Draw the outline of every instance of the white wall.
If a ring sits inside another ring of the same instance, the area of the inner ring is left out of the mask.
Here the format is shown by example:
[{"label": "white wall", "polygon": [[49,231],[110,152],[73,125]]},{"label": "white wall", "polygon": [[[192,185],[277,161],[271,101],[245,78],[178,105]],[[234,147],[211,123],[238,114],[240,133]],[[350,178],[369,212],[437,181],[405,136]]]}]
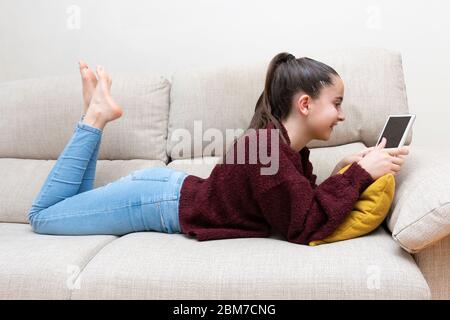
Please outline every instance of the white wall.
[{"label": "white wall", "polygon": [[177,69],[191,68],[250,62],[255,59],[267,61],[279,51],[289,51],[301,57],[303,51],[341,47],[376,46],[401,51],[403,58],[410,112],[417,114],[412,144],[424,146],[441,147],[450,145],[450,83],[449,2],[444,0],[343,0],[339,1],[325,0],[303,1],[293,0],[253,1],[231,0],[200,0],[196,1],[176,0],[155,1],[149,0],[71,0],[0,0],[0,81],[54,75],[77,73],[77,60],[82,57],[92,66],[103,64],[109,71],[155,73],[169,77]]}]

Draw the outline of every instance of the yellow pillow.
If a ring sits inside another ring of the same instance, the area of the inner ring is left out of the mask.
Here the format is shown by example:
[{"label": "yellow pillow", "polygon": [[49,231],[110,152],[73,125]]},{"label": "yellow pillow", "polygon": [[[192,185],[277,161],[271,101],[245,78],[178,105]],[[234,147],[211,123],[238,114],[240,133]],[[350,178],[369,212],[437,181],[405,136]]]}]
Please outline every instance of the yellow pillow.
[{"label": "yellow pillow", "polygon": [[[358,237],[369,233],[378,227],[383,221],[389,211],[392,202],[394,197],[395,187],[395,180],[393,174],[386,174],[375,181],[368,187],[361,194],[352,211],[347,216],[341,225],[329,236],[322,240],[309,241],[309,245],[312,246],[344,240]],[[351,165],[348,165],[338,172],[340,174],[344,173]]]}]

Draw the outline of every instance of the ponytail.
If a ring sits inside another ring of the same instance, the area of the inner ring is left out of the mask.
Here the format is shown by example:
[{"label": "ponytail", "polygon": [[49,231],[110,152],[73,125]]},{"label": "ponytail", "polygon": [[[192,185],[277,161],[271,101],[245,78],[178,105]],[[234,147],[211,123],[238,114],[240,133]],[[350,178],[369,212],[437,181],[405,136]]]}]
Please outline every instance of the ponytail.
[{"label": "ponytail", "polygon": [[[273,123],[275,128],[281,129],[281,120],[287,113],[277,107],[273,108],[272,86],[274,82],[275,72],[282,64],[287,64],[288,62],[297,60],[294,55],[284,52],[276,55],[270,62],[266,75],[264,89],[257,102],[255,108],[255,112],[248,128],[246,129],[265,129],[269,122]],[[286,144],[287,142],[282,134],[281,137]],[[286,107],[290,107],[290,105]]]}]

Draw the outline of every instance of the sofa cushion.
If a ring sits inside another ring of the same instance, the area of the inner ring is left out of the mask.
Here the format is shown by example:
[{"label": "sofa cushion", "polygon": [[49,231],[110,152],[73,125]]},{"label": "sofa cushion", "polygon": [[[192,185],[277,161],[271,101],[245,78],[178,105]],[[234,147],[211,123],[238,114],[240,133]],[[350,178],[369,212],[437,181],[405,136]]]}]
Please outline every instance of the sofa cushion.
[{"label": "sofa cushion", "polygon": [[56,236],[40,235],[33,232],[30,226],[26,224],[0,223],[0,300],[5,299],[70,299],[72,291],[79,287],[79,275],[95,254],[107,244],[114,240],[116,236]]},{"label": "sofa cushion", "polygon": [[[172,78],[172,87],[170,95],[171,103],[168,132],[167,151],[172,159],[182,159],[206,156],[220,156],[224,150],[230,147],[234,136],[239,136],[248,125],[253,115],[256,102],[263,90],[266,70],[272,56],[265,61],[256,62],[252,64],[210,69],[185,70],[175,73]],[[335,146],[360,141],[369,146],[373,146],[389,114],[408,113],[405,85],[400,54],[380,49],[353,49],[326,51],[292,53],[305,55],[328,64],[336,69],[343,79],[345,87],[344,101],[342,107],[346,115],[346,121],[335,128],[333,135],[329,141],[311,141],[307,146],[311,148],[327,146]],[[407,138],[407,144],[411,141],[412,130]]]},{"label": "sofa cushion", "polygon": [[[38,193],[49,173],[55,164],[56,160],[38,160],[26,159],[0,158],[0,222],[11,222],[28,223],[27,214],[29,209],[31,208],[32,202]],[[159,160],[117,160],[113,161],[103,160],[97,160],[96,179],[94,183],[94,188],[104,185],[127,175],[133,171],[138,169],[155,166],[164,166],[163,162]]]},{"label": "sofa cushion", "polygon": [[407,159],[400,172],[397,176],[398,186],[391,209],[391,213],[387,221],[393,236],[404,249],[412,253],[418,252],[446,237],[450,234],[450,152],[446,150],[438,150],[412,146]]},{"label": "sofa cushion", "polygon": [[73,292],[72,299],[429,299],[430,293],[427,284],[411,256],[399,247],[382,228],[365,237],[333,243],[326,246],[311,247],[290,243],[274,236],[270,238],[244,238],[217,240],[200,242],[186,237],[182,234],[167,234],[155,232],[145,232],[128,234],[104,247],[82,271],[80,289]]},{"label": "sofa cushion", "polygon": [[[79,75],[63,76],[21,80],[0,83],[0,108],[2,112],[0,119],[0,157],[44,159],[57,159],[73,132],[76,124],[82,114],[82,100],[81,81]],[[164,78],[157,76],[118,74],[112,73],[113,82],[111,90],[113,98],[123,107],[124,113],[121,119],[108,124],[103,133],[99,159],[152,159],[167,162],[167,156],[165,150],[167,131],[170,83]]]}]

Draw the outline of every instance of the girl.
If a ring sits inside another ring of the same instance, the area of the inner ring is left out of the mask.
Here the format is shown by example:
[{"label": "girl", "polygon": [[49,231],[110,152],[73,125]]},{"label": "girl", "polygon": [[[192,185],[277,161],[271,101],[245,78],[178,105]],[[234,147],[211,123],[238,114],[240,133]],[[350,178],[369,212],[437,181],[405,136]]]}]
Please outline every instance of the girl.
[{"label": "girl", "polygon": [[[352,209],[361,192],[376,179],[388,173],[398,174],[408,151],[407,147],[390,151],[384,150],[385,140],[377,147],[365,149],[340,161],[330,177],[321,184],[316,186],[316,176],[312,172],[307,143],[313,139],[328,140],[334,126],[346,119],[341,107],[344,91],[343,82],[335,70],[320,62],[307,58],[296,58],[288,53],[280,53],[273,58],[267,71],[264,90],[256,105],[255,112],[248,129],[256,139],[265,142],[271,155],[277,155],[278,169],[274,174],[262,174],[265,164],[258,158],[256,163],[249,161],[251,149],[246,145],[252,135],[244,135],[229,150],[236,154],[240,143],[244,143],[245,163],[230,163],[227,152],[206,180],[168,167],[156,167],[139,170],[104,186],[93,189],[97,157],[102,133],[106,124],[120,117],[123,112],[110,95],[111,78],[101,66],[97,67],[98,80],[85,63],[80,60],[80,69],[83,84],[84,114],[76,126],[73,135],[46,179],[29,212],[29,221],[34,231],[43,234],[76,235],[104,234],[123,235],[131,232],[154,231],[169,233],[181,233],[196,237],[199,241],[243,237],[267,237],[274,231],[280,233],[288,241],[305,245],[310,241],[323,239],[334,231]],[[334,174],[349,163],[351,167],[343,174]],[[281,137],[281,143],[274,144],[272,138]]]}]

